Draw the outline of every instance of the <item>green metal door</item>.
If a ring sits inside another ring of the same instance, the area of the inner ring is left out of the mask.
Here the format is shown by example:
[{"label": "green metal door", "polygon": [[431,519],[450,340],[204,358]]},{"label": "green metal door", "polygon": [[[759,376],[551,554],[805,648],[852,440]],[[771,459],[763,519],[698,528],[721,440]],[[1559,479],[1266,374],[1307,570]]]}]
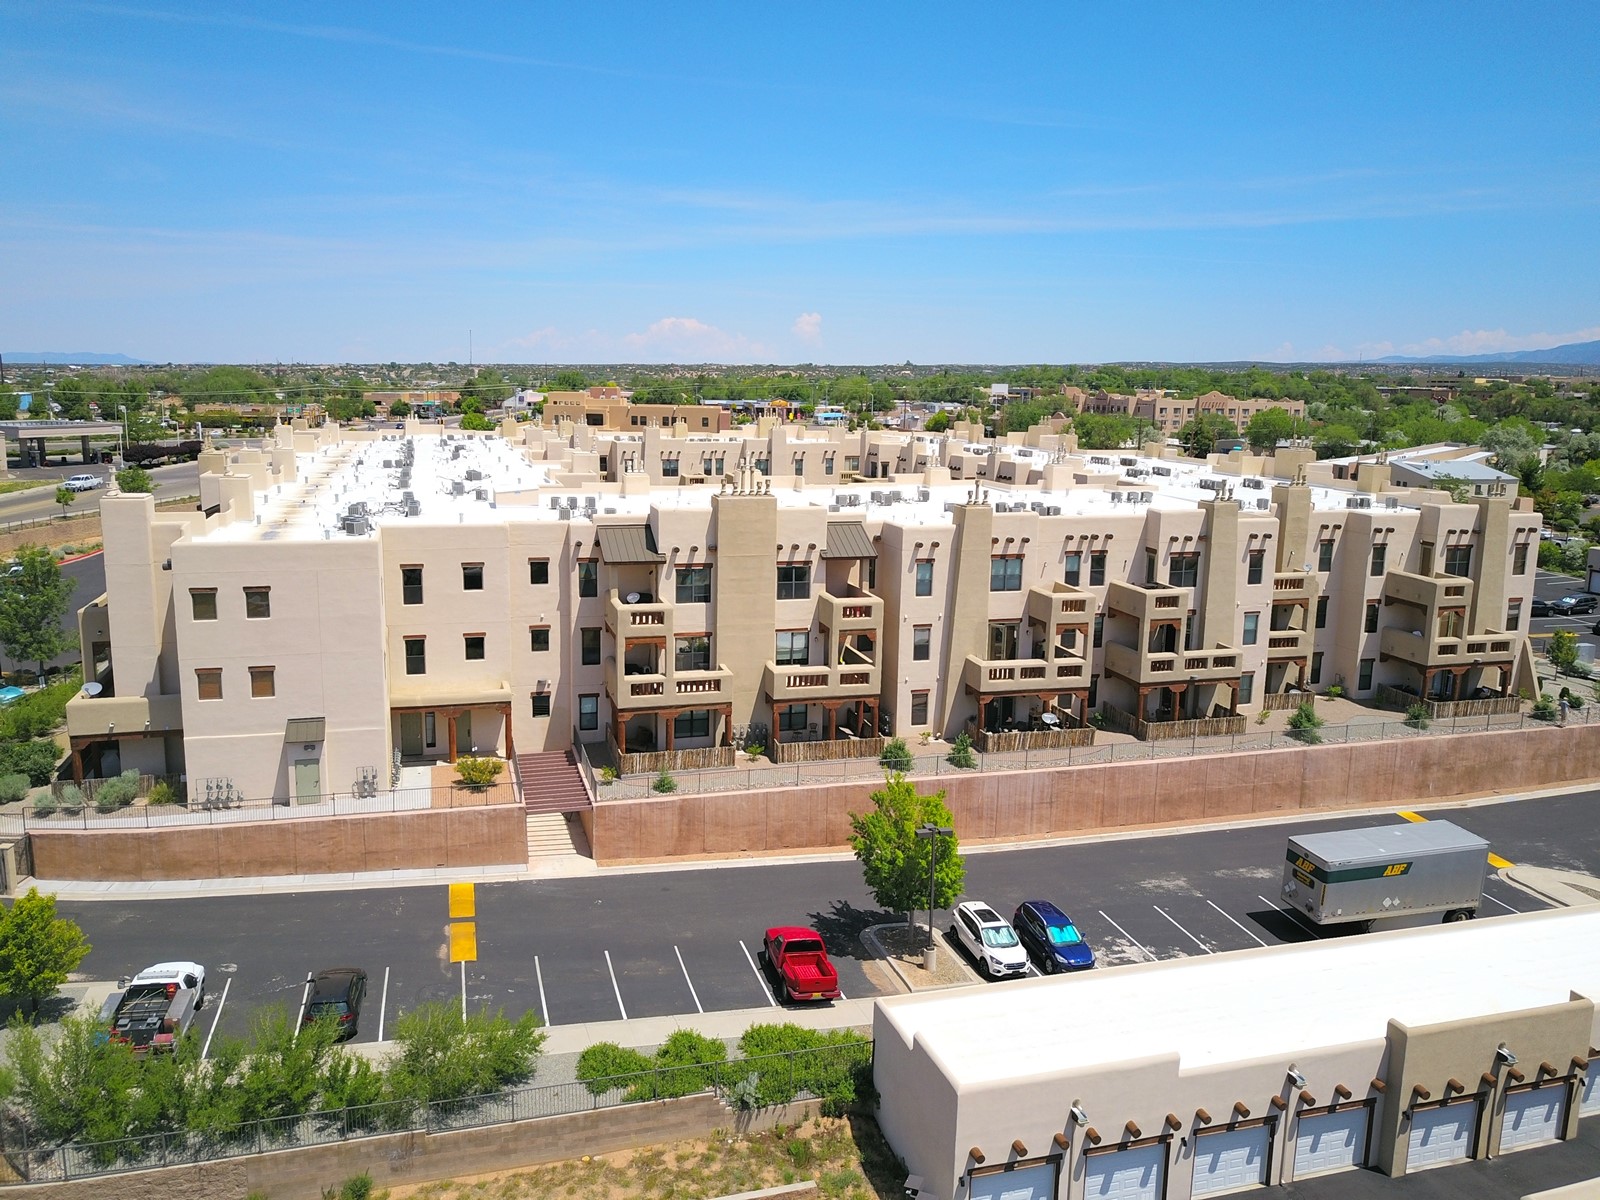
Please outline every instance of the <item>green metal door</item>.
[{"label": "green metal door", "polygon": [[402,755],[406,757],[420,757],[423,752],[423,715],[417,712],[400,713],[400,747]]},{"label": "green metal door", "polygon": [[320,776],[320,761],[315,759],[295,760],[294,766],[295,778],[295,796],[298,803],[311,803],[316,801],[321,797]]}]

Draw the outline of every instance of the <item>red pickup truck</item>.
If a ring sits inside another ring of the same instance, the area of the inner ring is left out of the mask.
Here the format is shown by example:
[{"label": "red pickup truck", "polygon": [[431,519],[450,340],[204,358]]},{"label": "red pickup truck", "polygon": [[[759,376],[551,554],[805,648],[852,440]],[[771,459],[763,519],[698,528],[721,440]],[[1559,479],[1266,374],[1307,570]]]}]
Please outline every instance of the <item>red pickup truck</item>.
[{"label": "red pickup truck", "polygon": [[765,958],[789,1001],[838,1000],[840,995],[837,972],[829,960],[820,935],[805,927],[773,927],[766,931],[764,941]]}]

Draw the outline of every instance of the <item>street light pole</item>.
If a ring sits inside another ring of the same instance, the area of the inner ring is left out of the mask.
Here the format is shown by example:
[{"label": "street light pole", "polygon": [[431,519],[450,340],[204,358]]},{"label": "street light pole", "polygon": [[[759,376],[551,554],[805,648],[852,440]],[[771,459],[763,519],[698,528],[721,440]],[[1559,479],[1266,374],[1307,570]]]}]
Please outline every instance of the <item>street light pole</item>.
[{"label": "street light pole", "polygon": [[936,964],[937,948],[934,939],[934,911],[936,904],[936,872],[939,838],[953,836],[953,829],[925,823],[915,830],[916,837],[930,839],[930,874],[928,920],[928,941],[924,957],[924,969],[932,973]]}]

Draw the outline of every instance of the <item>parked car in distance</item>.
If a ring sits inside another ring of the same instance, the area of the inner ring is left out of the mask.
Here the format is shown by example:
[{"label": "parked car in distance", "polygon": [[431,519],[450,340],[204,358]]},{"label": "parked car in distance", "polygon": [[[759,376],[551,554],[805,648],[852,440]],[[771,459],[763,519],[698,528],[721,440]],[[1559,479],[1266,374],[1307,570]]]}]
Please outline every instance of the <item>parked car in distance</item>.
[{"label": "parked car in distance", "polygon": [[90,473],[79,473],[68,477],[63,484],[68,490],[76,492],[87,491],[97,489],[104,485],[104,481],[97,475]]},{"label": "parked car in distance", "polygon": [[958,904],[953,913],[952,932],[958,941],[975,960],[981,972],[995,978],[1027,974],[1029,957],[1012,926],[987,904],[975,900]]},{"label": "parked car in distance", "polygon": [[1550,604],[1550,614],[1556,616],[1565,616],[1585,614],[1594,614],[1600,604],[1600,599],[1591,594],[1572,594],[1560,598]]},{"label": "parked car in distance", "polygon": [[1536,596],[1531,599],[1530,613],[1534,617],[1546,617],[1551,615],[1551,601]]},{"label": "parked car in distance", "polygon": [[841,998],[837,972],[828,957],[820,935],[811,929],[803,927],[774,927],[766,930],[763,945],[763,958],[789,1001],[834,1000]]},{"label": "parked car in distance", "polygon": [[320,1019],[331,1018],[338,1022],[337,1041],[344,1041],[357,1035],[361,1005],[367,990],[367,973],[361,968],[337,967],[312,973],[301,1020],[302,1028]]},{"label": "parked car in distance", "polygon": [[1095,964],[1094,954],[1071,919],[1050,901],[1030,900],[1022,903],[1013,914],[1013,925],[1020,940],[1032,959],[1045,974],[1052,974],[1060,971],[1092,968]]}]

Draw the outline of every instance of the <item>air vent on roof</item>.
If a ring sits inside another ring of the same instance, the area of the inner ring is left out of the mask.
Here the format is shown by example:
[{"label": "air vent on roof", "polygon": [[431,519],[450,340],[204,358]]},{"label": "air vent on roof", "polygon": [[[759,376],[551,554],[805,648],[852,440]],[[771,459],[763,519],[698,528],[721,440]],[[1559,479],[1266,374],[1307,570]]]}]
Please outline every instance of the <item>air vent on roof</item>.
[{"label": "air vent on roof", "polygon": [[1371,496],[1347,497],[1346,506],[1349,509],[1371,509]]},{"label": "air vent on roof", "polygon": [[1385,498],[1385,506],[1389,509],[1398,509],[1398,497],[1390,496]]},{"label": "air vent on roof", "polygon": [[1240,486],[1247,489],[1262,490],[1266,487],[1263,480],[1255,477],[1245,477],[1240,480]]},{"label": "air vent on roof", "polygon": [[565,508],[559,510],[561,520],[571,520],[573,514],[573,510]]},{"label": "air vent on roof", "polygon": [[1110,499],[1113,504],[1121,503],[1123,499],[1123,493],[1119,491],[1112,491],[1110,494]]},{"label": "air vent on roof", "polygon": [[1265,511],[1270,509],[1271,505],[1271,501],[1266,497],[1256,499],[1256,505],[1257,509]]},{"label": "air vent on roof", "polygon": [[468,469],[465,474],[466,480],[471,481],[481,480],[483,476],[481,471],[476,469]]},{"label": "air vent on roof", "polygon": [[1044,515],[1049,516],[1060,516],[1062,512],[1061,506],[1046,506],[1044,510]]},{"label": "air vent on roof", "polygon": [[464,484],[461,480],[451,481],[451,490],[450,494],[454,496],[463,496],[466,488]]},{"label": "air vent on roof", "polygon": [[1120,465],[1127,467],[1131,467],[1137,465],[1138,459],[1131,457],[1124,457],[1119,460]]},{"label": "air vent on roof", "polygon": [[1171,476],[1172,472],[1170,468],[1159,466],[1151,467],[1152,474],[1160,476]]},{"label": "air vent on roof", "polygon": [[917,489],[917,499],[920,503],[930,501],[931,495],[930,489],[923,487]]}]

